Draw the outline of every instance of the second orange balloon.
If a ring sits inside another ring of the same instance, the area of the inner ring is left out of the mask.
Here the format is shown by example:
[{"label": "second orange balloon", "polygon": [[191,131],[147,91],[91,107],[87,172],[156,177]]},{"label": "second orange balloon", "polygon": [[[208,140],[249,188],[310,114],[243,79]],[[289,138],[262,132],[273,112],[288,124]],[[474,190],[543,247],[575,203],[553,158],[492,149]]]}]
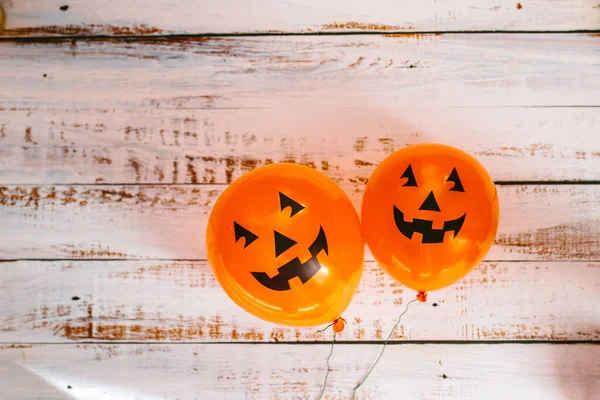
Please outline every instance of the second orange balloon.
[{"label": "second orange balloon", "polygon": [[365,189],[362,206],[362,220],[365,239],[375,258],[390,275],[406,286],[421,293],[445,287],[459,280],[481,261],[492,245],[498,227],[499,207],[496,189],[490,176],[481,164],[471,156],[461,150],[448,146],[436,144],[424,144],[405,147],[386,158],[374,171]]}]

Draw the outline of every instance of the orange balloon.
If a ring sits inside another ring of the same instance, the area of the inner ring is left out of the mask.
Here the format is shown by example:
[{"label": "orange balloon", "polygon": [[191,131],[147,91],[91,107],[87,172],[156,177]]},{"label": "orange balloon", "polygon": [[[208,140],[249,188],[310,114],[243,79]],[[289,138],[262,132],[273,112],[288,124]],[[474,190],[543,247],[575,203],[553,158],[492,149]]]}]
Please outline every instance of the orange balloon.
[{"label": "orange balloon", "polygon": [[387,157],[374,171],[366,186],[362,206],[362,220],[365,239],[375,258],[385,270],[402,284],[419,292],[425,292],[446,287],[464,276],[481,261],[490,248],[497,231],[499,215],[499,206],[496,189],[492,180],[482,165],[467,153],[449,146],[436,144],[421,144],[406,147]]},{"label": "orange balloon", "polygon": [[336,320],[347,307],[356,291],[363,268],[364,242],[359,217],[345,192],[325,175],[310,168],[295,164],[274,164],[259,168],[246,174],[232,183],[217,200],[209,219],[206,242],[209,262],[220,284],[236,304],[257,317],[280,324],[298,326],[316,326]]}]

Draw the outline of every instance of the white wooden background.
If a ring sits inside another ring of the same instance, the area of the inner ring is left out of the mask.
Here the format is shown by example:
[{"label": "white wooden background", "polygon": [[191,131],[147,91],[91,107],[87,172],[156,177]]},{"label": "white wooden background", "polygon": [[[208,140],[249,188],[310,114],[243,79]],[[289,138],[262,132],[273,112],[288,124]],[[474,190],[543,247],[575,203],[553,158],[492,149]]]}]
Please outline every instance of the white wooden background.
[{"label": "white wooden background", "polygon": [[[597,0],[370,1],[228,1],[0,0],[7,12],[6,29],[0,36],[0,398],[15,399],[315,399],[320,390],[332,333],[275,326],[248,315],[229,300],[213,278],[203,246],[207,217],[216,198],[233,179],[258,166],[283,160],[315,167],[341,184],[358,208],[364,184],[377,164],[394,150],[408,144],[438,141],[461,147],[480,159],[498,184],[502,216],[496,242],[485,261],[461,282],[431,295],[427,304],[416,304],[405,316],[379,366],[359,392],[359,399],[596,399],[600,397],[600,56],[600,5]],[[374,359],[394,320],[414,294],[386,276],[367,250],[365,271],[357,296],[345,314],[348,325],[334,351],[326,399],[349,399],[352,388]]]}]

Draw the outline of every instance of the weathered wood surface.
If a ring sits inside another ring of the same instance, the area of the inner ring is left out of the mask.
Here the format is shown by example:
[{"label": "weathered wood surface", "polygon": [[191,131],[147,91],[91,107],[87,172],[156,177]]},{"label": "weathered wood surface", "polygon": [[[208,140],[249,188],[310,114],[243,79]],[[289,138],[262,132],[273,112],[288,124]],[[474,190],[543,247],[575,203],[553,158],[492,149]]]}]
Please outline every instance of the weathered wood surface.
[{"label": "weathered wood surface", "polygon": [[[325,372],[325,359],[329,351],[329,345],[255,345],[233,344],[209,345],[88,345],[0,345],[0,374],[7,379],[0,380],[0,390],[16,400],[38,398],[53,399],[198,399],[317,399]],[[357,400],[376,399],[464,399],[595,400],[600,390],[600,346],[590,345],[506,344],[498,345],[391,345],[366,384],[358,390]],[[325,399],[349,400],[354,385],[362,376],[381,347],[377,345],[356,346],[337,344],[331,360],[332,369]]]},{"label": "weathered wood surface", "polygon": [[[138,186],[85,185],[81,186],[0,186],[0,213],[2,217],[2,228],[0,232],[0,259],[44,258],[77,259],[205,259],[205,233],[208,216],[212,206],[226,185],[180,185]],[[488,254],[486,260],[600,260],[600,185],[509,185],[497,187],[502,213],[496,242]],[[361,202],[363,185],[343,185],[356,208]]]},{"label": "weathered wood surface", "polygon": [[511,108],[395,107],[310,107],[305,100],[282,107],[276,106],[258,109],[223,109],[189,110],[185,109],[49,110],[0,110],[0,184],[131,183],[228,183],[250,170],[271,162],[292,161],[315,167],[339,183],[365,182],[379,162],[393,151],[409,144],[437,141],[459,146],[479,159],[497,181],[543,181],[600,180],[600,107]]},{"label": "weathered wood surface", "polygon": [[564,30],[598,29],[600,25],[600,9],[594,0],[561,0],[549,2],[541,0],[484,0],[475,2],[464,0],[439,1],[427,0],[418,2],[386,0],[366,2],[355,0],[332,0],[328,1],[306,0],[300,3],[265,0],[247,2],[242,0],[232,1],[201,0],[192,2],[163,0],[118,2],[107,0],[85,0],[55,1],[33,0],[26,1],[2,0],[8,11],[6,35],[26,37],[33,36],[88,35],[147,35],[215,33],[344,32],[376,31],[380,32],[433,30],[454,31],[499,30],[513,31],[524,30]]},{"label": "weathered wood surface", "polygon": [[[291,328],[265,322],[246,313],[232,302],[217,283],[207,262],[107,261],[21,261],[0,263],[2,303],[0,310],[0,343],[22,342],[50,343],[80,341],[205,342],[292,342],[331,340],[330,333],[317,333],[317,328]],[[600,300],[600,262],[485,262],[461,281],[446,289],[430,293],[428,303],[412,305],[392,339],[396,341],[426,340],[600,340],[600,316],[597,305]],[[359,342],[385,339],[396,318],[415,294],[392,279],[375,262],[368,262],[355,299],[343,315],[348,325],[338,340]]]},{"label": "weathered wood surface", "polygon": [[[216,283],[205,260],[204,233],[211,206],[228,183],[245,172],[270,162],[293,161],[319,169],[342,185],[357,207],[368,175],[388,153],[407,144],[438,141],[464,148],[481,160],[500,184],[501,221],[498,237],[485,262],[455,286],[430,294],[429,303],[413,305],[395,335],[393,344],[358,397],[364,399],[594,399],[600,391],[600,346],[567,343],[600,341],[600,315],[596,309],[600,294],[600,149],[600,44],[597,34],[420,34],[416,31],[558,31],[600,29],[600,6],[588,0],[509,2],[504,0],[399,2],[305,2],[301,5],[275,1],[241,2],[114,2],[81,0],[70,2],[0,0],[8,10],[7,30],[0,39],[0,260],[0,288],[0,393],[12,399],[65,398],[296,399],[318,396],[329,346],[318,343],[332,338],[313,329],[286,328],[260,321],[234,305]],[[361,342],[382,340],[413,293],[392,280],[372,261],[368,261],[358,294],[347,311],[348,328],[339,339],[355,343],[336,345],[327,399],[346,399],[381,347]],[[284,31],[293,33],[377,31],[385,35],[246,37],[142,37],[153,35]],[[481,340],[522,341],[526,344],[473,344]],[[459,344],[406,344],[421,341],[457,340]],[[536,344],[530,341],[562,341],[560,345]],[[41,36],[74,36],[49,41]],[[136,39],[88,36],[143,36]]]},{"label": "weathered wood surface", "polygon": [[390,110],[406,106],[451,107],[532,106],[598,106],[600,101],[600,70],[597,65],[600,54],[600,40],[594,35],[551,34],[541,35],[490,34],[484,35],[451,34],[411,36],[393,35],[282,37],[240,37],[68,40],[47,43],[43,40],[2,43],[2,73],[0,77],[0,108],[32,110],[43,109],[82,110],[145,109],[262,108],[311,106],[316,109],[334,106]]}]

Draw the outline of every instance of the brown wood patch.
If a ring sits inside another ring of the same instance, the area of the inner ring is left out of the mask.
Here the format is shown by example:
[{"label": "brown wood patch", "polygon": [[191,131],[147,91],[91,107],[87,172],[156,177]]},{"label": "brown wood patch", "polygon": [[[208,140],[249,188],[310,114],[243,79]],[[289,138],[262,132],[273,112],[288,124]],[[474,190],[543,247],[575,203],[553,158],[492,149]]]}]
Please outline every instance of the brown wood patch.
[{"label": "brown wood patch", "polygon": [[[4,267],[0,263],[0,271],[8,281],[14,282],[5,294],[15,306],[0,313],[0,341],[136,341],[221,342],[225,341],[280,342],[328,341],[332,332],[318,332],[317,328],[282,327],[263,321],[248,314],[231,302],[216,281],[207,262],[108,261],[44,262],[21,261]],[[567,262],[503,263],[484,263],[462,280],[444,290],[430,293],[428,303],[413,306],[392,337],[396,340],[597,340],[600,333],[588,320],[595,310],[596,263]],[[407,290],[389,276],[376,263],[368,262],[355,299],[344,314],[348,326],[338,339],[352,341],[383,340],[407,301],[414,299],[414,292]]]},{"label": "brown wood patch", "polygon": [[323,25],[322,29],[326,31],[332,31],[330,30],[341,31],[347,30],[354,31],[378,31],[387,32],[392,31],[415,30],[414,26],[410,25],[405,26],[395,25],[390,25],[374,23],[369,23],[361,22],[352,21],[348,22],[336,22]]},{"label": "brown wood patch", "polygon": [[168,34],[169,33],[159,28],[142,24],[137,24],[126,26],[95,24],[73,24],[69,25],[50,25],[42,26],[22,27],[7,29],[2,34],[11,37],[46,36],[87,36],[100,35],[125,36]]},{"label": "brown wood patch", "polygon": [[[388,155],[404,146],[429,140],[418,122],[399,124],[390,116],[370,115],[366,112],[311,112],[304,110],[283,112],[281,117],[268,110],[245,111],[214,110],[198,112],[153,109],[146,111],[6,111],[6,123],[1,123],[2,157],[11,167],[4,172],[6,182],[31,183],[49,182],[110,183],[230,183],[239,176],[261,166],[279,162],[295,162],[320,170],[338,183],[365,182],[379,163]],[[581,180],[598,178],[600,162],[592,138],[597,129],[594,108],[584,111],[543,109],[516,121],[505,111],[491,111],[484,108],[455,111],[458,119],[480,120],[481,126],[472,129],[492,129],[483,122],[495,118],[493,125],[497,130],[490,133],[485,142],[468,144],[466,149],[479,158],[496,180]],[[566,147],[562,142],[568,130],[538,131],[545,135],[546,142],[516,139],[509,145],[501,145],[490,137],[502,138],[510,131],[530,132],[531,127],[543,122],[543,126],[580,124],[581,142]],[[161,106],[186,107],[193,103],[209,101],[203,95],[193,98],[163,98],[156,100]],[[448,136],[458,143],[466,142],[468,138],[451,131]],[[424,120],[417,110],[410,112],[410,118]],[[450,118],[437,115],[435,119],[451,125]]]},{"label": "brown wood patch", "polygon": [[[204,184],[194,185],[126,185],[100,185],[51,186],[0,186],[0,210],[14,228],[0,233],[0,249],[4,259],[32,258],[114,258],[204,259],[206,255],[204,245],[206,224],[213,204],[224,189],[225,185]],[[496,242],[487,256],[487,260],[597,260],[600,253],[600,242],[596,240],[600,226],[598,215],[600,196],[600,187],[593,185],[515,185],[511,186],[498,186],[502,216]],[[342,186],[356,209],[360,209],[365,178],[357,177],[353,184]],[[40,245],[19,241],[18,237],[30,237],[33,232],[46,238]],[[238,164],[232,159],[224,159],[232,167]],[[189,172],[178,166],[181,175]],[[371,261],[372,257],[367,251],[366,258]],[[16,223],[11,221],[28,221]]]},{"label": "brown wood patch", "polygon": [[600,228],[600,220],[592,218],[589,220],[574,224],[565,224],[514,234],[509,234],[499,235],[495,242],[495,244],[507,247],[509,252],[534,255],[550,260],[567,255],[571,259],[600,259],[600,248],[596,233]]}]

